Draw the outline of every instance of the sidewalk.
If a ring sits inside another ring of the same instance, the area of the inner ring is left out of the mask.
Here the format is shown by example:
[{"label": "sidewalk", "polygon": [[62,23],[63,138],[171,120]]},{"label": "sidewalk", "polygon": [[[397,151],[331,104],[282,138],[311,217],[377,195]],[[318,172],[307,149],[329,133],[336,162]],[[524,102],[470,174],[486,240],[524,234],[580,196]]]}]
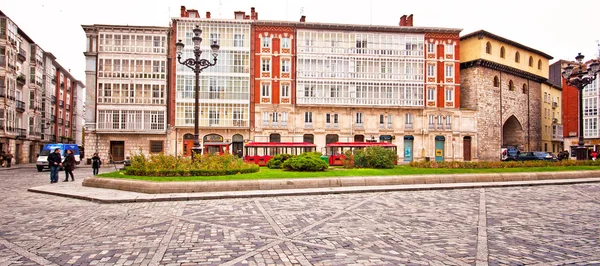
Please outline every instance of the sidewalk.
[{"label": "sidewalk", "polygon": [[[600,182],[600,171],[595,177],[566,179],[527,180],[517,181],[499,181],[456,183],[432,183],[392,185],[353,186],[309,188],[279,189],[232,191],[210,192],[174,193],[149,194],[145,193],[112,189],[83,186],[83,180],[79,179],[74,182],[63,182],[30,188],[27,191],[86,200],[102,203],[121,203],[144,202],[175,201],[222,199],[231,198],[270,197],[287,196],[350,193],[357,193],[403,191],[428,190],[465,189],[496,187],[531,186],[548,185],[558,185]],[[171,182],[185,187],[187,182]]]}]

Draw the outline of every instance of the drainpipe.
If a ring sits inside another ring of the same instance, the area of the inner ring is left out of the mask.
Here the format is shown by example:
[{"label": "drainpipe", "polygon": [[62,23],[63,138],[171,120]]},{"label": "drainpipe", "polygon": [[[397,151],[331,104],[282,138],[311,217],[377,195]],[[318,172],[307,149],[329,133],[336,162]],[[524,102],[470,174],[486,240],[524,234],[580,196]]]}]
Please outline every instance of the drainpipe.
[{"label": "drainpipe", "polygon": [[528,119],[527,124],[527,144],[528,150],[531,150],[530,135],[530,119],[531,121],[530,112],[530,95],[529,78],[527,81],[527,115]]},{"label": "drainpipe", "polygon": [[[501,148],[504,146],[503,137],[503,117],[502,106],[503,108],[502,99],[502,71],[500,71],[499,76],[499,80],[500,98],[500,112],[499,110],[500,116],[500,140]],[[499,156],[502,158],[502,155]],[[501,149],[499,150],[501,151]]]}]

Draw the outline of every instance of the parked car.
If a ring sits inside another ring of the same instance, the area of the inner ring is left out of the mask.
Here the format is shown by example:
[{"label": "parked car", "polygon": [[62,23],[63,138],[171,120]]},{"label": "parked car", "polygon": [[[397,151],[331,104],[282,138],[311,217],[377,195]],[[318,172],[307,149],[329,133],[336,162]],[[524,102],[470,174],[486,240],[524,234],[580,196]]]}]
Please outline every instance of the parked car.
[{"label": "parked car", "polygon": [[519,161],[538,160],[551,161],[556,162],[557,160],[557,156],[550,152],[534,151],[532,152],[522,152],[517,156],[513,160]]}]

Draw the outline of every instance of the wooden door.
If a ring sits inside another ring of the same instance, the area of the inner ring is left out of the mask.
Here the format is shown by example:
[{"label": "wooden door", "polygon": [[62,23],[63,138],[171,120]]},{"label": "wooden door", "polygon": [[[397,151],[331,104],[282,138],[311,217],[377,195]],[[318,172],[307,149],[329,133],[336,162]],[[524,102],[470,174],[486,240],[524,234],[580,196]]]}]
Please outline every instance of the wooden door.
[{"label": "wooden door", "polygon": [[463,153],[464,161],[470,161],[472,160],[471,153],[471,137],[467,136],[468,137],[464,137],[463,142]]},{"label": "wooden door", "polygon": [[118,162],[123,161],[125,160],[124,151],[124,141],[111,141],[110,146],[110,151],[112,158],[113,162]]}]

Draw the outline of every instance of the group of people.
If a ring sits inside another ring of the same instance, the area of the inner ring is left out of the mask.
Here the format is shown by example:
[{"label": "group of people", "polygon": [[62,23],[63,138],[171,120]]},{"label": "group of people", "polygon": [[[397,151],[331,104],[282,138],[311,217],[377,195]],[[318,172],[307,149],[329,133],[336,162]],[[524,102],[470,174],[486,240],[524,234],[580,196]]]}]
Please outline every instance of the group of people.
[{"label": "group of people", "polygon": [[[75,169],[76,161],[74,154],[72,150],[66,150],[65,158],[63,159],[59,148],[56,148],[53,153],[48,156],[48,160],[50,167],[50,183],[58,183],[58,173],[61,167],[65,170],[65,178],[62,182],[68,182],[70,177],[72,182],[74,179],[73,170]],[[95,152],[92,158],[92,162],[93,174],[97,175],[100,167],[102,163],[100,157]]]},{"label": "group of people", "polygon": [[13,155],[9,152],[7,153],[2,150],[1,152],[0,150],[0,167],[4,167],[4,166],[8,167],[12,167],[11,166]]}]

